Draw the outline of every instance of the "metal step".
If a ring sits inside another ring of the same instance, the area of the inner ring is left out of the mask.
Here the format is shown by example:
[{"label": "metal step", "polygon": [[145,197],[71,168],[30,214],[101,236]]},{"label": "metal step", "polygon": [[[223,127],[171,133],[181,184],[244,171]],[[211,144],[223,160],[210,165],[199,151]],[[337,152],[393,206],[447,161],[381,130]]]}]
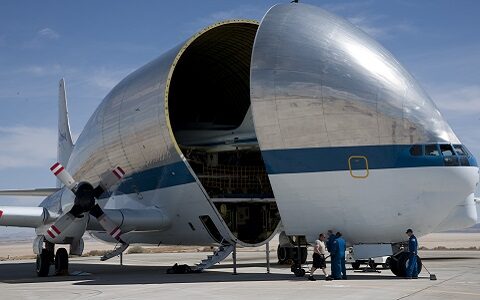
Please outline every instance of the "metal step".
[{"label": "metal step", "polygon": [[217,251],[215,251],[213,255],[208,255],[206,259],[204,259],[198,264],[196,264],[196,269],[194,270],[200,272],[202,271],[209,268],[214,265],[221,262],[222,261],[233,251],[234,247],[234,246],[229,244],[227,245],[223,245],[219,247]]}]

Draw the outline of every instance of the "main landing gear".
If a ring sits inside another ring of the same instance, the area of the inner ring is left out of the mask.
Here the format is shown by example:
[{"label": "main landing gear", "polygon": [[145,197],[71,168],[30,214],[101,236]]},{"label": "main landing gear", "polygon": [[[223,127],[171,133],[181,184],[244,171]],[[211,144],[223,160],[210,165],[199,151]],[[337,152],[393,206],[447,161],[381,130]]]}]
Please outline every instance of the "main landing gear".
[{"label": "main landing gear", "polygon": [[45,245],[48,246],[42,250],[41,254],[38,254],[36,260],[36,272],[38,277],[45,277],[49,275],[50,265],[55,265],[55,275],[59,276],[63,276],[68,275],[68,253],[65,248],[61,248],[57,249],[55,256],[54,253],[53,244],[52,246]]},{"label": "main landing gear", "polygon": [[[404,277],[406,276],[406,272],[409,260],[409,253],[407,252],[401,252],[397,254],[388,258],[387,261],[393,274],[394,274],[399,277]],[[422,264],[421,259],[417,254],[417,270],[418,274],[420,273],[422,269]]]}]

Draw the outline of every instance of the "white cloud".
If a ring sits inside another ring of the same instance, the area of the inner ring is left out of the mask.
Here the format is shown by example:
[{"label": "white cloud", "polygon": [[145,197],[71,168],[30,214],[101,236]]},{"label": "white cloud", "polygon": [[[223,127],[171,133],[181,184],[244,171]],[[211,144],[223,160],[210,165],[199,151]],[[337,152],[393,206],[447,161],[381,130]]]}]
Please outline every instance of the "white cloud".
[{"label": "white cloud", "polygon": [[57,32],[50,28],[44,28],[40,30],[39,30],[31,40],[25,42],[24,45],[25,48],[40,48],[46,45],[59,39],[60,39],[60,34],[57,33]]},{"label": "white cloud", "polygon": [[60,36],[57,32],[50,28],[45,28],[40,30],[39,30],[37,34],[37,37],[42,38],[40,39],[56,40],[60,38]]},{"label": "white cloud", "polygon": [[469,86],[447,87],[439,87],[431,90],[430,94],[431,94],[433,101],[437,104],[441,111],[449,112],[455,114],[476,114],[480,117],[480,97],[480,85],[467,85]]},{"label": "white cloud", "polygon": [[405,22],[389,23],[384,20],[388,17],[380,15],[371,16],[364,14],[359,14],[347,18],[350,22],[364,31],[371,36],[375,38],[390,38],[394,36],[399,33],[415,33],[416,31],[414,26]]},{"label": "white cloud", "polygon": [[57,135],[57,131],[49,128],[41,128],[33,127],[20,126],[16,127],[0,127],[0,169],[31,167],[42,166],[47,165],[56,159]]},{"label": "white cloud", "polygon": [[58,64],[52,64],[54,65],[46,66],[34,65],[25,67],[18,70],[19,73],[26,73],[30,75],[38,76],[55,75],[61,72],[62,72],[62,66]]},{"label": "white cloud", "polygon": [[86,77],[88,83],[104,91],[109,91],[133,70],[131,69],[114,70],[103,67],[92,70],[90,74]]}]

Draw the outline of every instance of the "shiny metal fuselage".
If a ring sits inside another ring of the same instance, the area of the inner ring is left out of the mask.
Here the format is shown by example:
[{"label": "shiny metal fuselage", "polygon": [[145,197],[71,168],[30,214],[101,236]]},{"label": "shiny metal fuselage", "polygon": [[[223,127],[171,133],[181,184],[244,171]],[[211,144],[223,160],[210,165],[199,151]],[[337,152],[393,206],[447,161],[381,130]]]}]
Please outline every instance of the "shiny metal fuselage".
[{"label": "shiny metal fuselage", "polygon": [[[428,96],[390,53],[353,25],[318,8],[306,5],[276,5],[266,14],[258,30],[253,49],[250,80],[251,104],[256,136],[265,161],[274,193],[287,234],[314,236],[330,228],[343,231],[347,239],[354,242],[397,242],[403,240],[404,226],[416,225],[423,234],[431,232],[447,215],[472,194],[478,179],[478,167],[474,166],[453,168],[398,168],[371,170],[370,178],[353,178],[349,169],[285,171],[285,165],[279,166],[275,156],[280,153],[297,166],[310,163],[296,156],[296,150],[309,149],[318,150],[353,147],[350,156],[363,156],[362,146],[375,147],[435,143],[460,144],[458,139]],[[205,244],[214,242],[198,219],[198,215],[209,215],[223,236],[235,241],[178,146],[168,117],[168,92],[172,73],[183,52],[194,39],[212,28],[207,28],[122,80],[105,98],[87,123],[75,146],[67,167],[74,178],[97,184],[102,173],[119,165],[126,170],[127,174],[119,189],[100,202],[108,208],[142,208],[155,206],[164,209],[173,221],[171,229],[157,232],[130,234],[133,243]],[[451,193],[437,192],[450,187],[438,182],[451,176],[455,178]],[[434,172],[436,181],[422,181],[424,186],[417,186],[417,176],[427,176]],[[435,206],[435,217],[418,220],[419,216],[427,214]],[[350,201],[357,201],[358,197],[369,200],[363,204],[350,205]],[[315,157],[318,163],[333,157]],[[73,200],[65,196],[64,206]],[[144,188],[146,181],[151,182],[148,189]],[[150,175],[149,170],[158,170]],[[99,233],[99,237],[109,239]]]}]

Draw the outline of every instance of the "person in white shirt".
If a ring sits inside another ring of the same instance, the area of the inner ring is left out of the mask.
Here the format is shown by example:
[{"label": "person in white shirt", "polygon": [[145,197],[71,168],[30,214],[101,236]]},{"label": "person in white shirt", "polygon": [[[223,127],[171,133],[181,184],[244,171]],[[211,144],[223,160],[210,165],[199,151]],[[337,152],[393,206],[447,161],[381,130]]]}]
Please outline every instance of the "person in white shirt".
[{"label": "person in white shirt", "polygon": [[325,236],[322,232],[319,236],[319,239],[315,241],[313,257],[313,264],[311,268],[309,277],[307,278],[312,281],[313,281],[317,280],[313,277],[315,270],[321,268],[325,276],[325,280],[331,280],[331,277],[327,275],[326,270],[326,263],[325,259],[326,249],[324,241],[326,240]]}]

